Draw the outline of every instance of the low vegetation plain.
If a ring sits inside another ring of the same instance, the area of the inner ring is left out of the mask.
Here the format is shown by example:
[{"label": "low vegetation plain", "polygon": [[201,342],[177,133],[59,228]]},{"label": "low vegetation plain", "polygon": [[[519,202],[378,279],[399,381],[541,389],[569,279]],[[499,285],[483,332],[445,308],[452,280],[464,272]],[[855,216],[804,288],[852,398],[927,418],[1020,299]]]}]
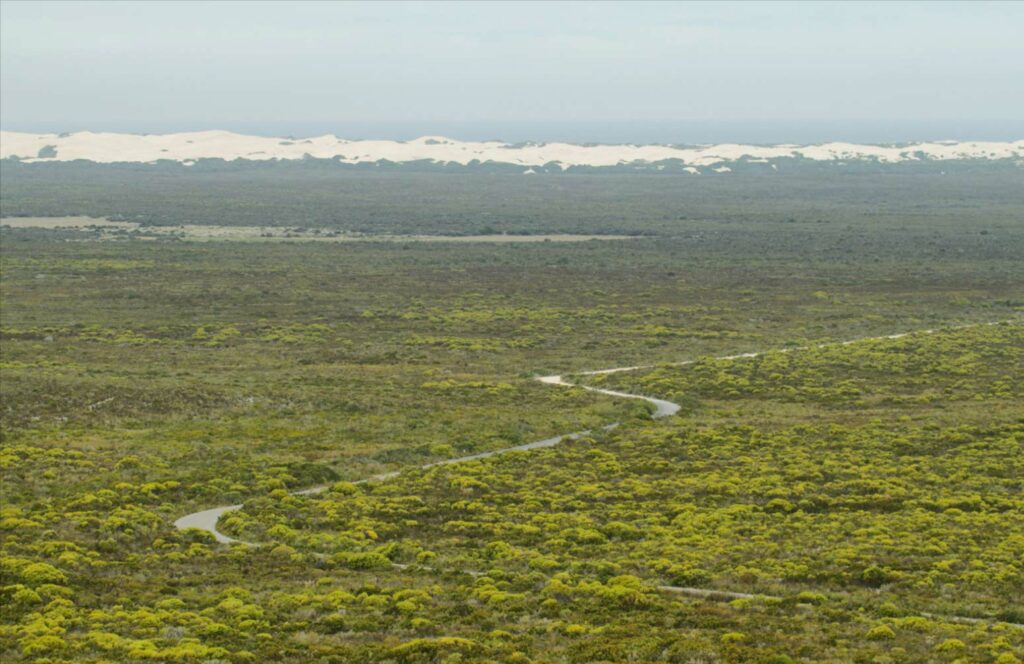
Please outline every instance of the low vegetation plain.
[{"label": "low vegetation plain", "polygon": [[[3,213],[7,217],[85,215],[140,224],[115,235],[98,228],[2,228],[0,260],[3,482],[0,655],[4,661],[454,662],[1019,662],[1024,656],[1024,261],[1024,183],[1020,171],[720,177],[341,172],[315,164],[237,172],[225,166],[202,179],[180,169],[4,164]],[[218,241],[146,232],[147,225],[300,228],[275,242]],[[523,243],[404,241],[401,235],[622,234],[630,239]],[[654,421],[645,402],[537,382],[555,372],[582,384],[673,400],[682,410]],[[241,503],[219,521],[220,531],[258,546],[218,544],[207,531],[175,529],[174,520],[199,509]],[[422,469],[429,463],[583,430],[589,433],[550,448]],[[309,242],[313,229],[366,235],[358,242]],[[603,376],[580,372],[635,364],[646,368]],[[397,478],[358,483],[393,470]]]}]

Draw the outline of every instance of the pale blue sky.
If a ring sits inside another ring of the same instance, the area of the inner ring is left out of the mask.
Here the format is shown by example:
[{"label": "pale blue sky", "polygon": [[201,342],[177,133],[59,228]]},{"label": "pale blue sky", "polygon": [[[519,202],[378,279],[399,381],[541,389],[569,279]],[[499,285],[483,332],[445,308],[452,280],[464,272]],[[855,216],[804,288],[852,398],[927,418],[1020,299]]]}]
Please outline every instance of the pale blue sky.
[{"label": "pale blue sky", "polygon": [[95,129],[157,132],[218,127],[269,134],[335,133],[356,137],[398,137],[435,133],[475,138],[659,141],[906,140],[925,138],[1024,138],[1024,3],[533,3],[23,2],[3,0],[0,10],[0,119],[5,129],[64,131]]}]

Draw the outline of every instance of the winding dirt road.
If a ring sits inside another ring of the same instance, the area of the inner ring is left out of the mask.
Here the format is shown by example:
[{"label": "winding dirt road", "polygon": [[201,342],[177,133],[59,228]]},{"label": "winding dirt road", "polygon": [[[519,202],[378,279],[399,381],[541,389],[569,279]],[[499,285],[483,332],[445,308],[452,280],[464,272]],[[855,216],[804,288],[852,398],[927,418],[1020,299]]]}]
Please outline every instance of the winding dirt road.
[{"label": "winding dirt road", "polygon": [[[576,387],[614,397],[643,400],[655,406],[650,416],[655,419],[671,416],[680,411],[680,406],[673,402],[648,396],[628,393],[595,387],[568,380],[562,374],[535,377],[540,382],[550,386]],[[217,531],[219,518],[227,513],[241,509],[244,505],[238,504],[211,508],[181,517],[173,524],[180,529],[194,528],[208,532],[220,543],[254,546],[259,544],[237,540]],[[423,465],[417,468],[425,469],[442,465],[449,465],[487,458],[510,452],[552,447],[565,440],[573,440],[591,432],[587,430],[562,435],[507,448],[454,458]],[[713,358],[719,360],[731,360],[757,357],[769,352],[785,352],[848,345],[860,342],[902,338],[912,334],[934,334],[936,329],[925,329],[917,331],[804,346],[719,356]],[[659,591],[703,598],[748,599],[756,597],[752,594],[712,589],[657,585]],[[572,376],[592,376],[634,371],[662,366],[684,366],[694,364],[696,359],[657,365],[641,365],[577,372]],[[359,484],[390,479],[399,475],[401,471],[393,471],[353,482]],[[959,616],[939,616],[932,614],[923,615],[966,623],[984,622],[984,619]],[[320,485],[292,492],[296,495],[316,494],[326,490],[329,485]],[[952,330],[1004,323],[1009,321],[952,326],[941,329]],[[618,422],[604,426],[605,431],[617,427]],[[1024,624],[1006,623],[1023,629]],[[407,566],[395,564],[399,569]]]},{"label": "winding dirt road", "polygon": [[[241,509],[243,504],[236,504],[216,507],[192,513],[177,519],[174,524],[177,529],[196,528],[210,533],[218,542],[228,544],[237,543],[251,545],[256,544],[232,538],[220,532],[217,528],[218,521],[224,514]],[[422,469],[445,465],[449,465],[487,458],[506,453],[552,447],[567,439],[572,440],[591,432],[587,430],[557,436],[520,445],[434,462],[416,467]],[[551,375],[536,378],[541,382],[550,385],[573,387],[581,387],[590,391],[617,397],[643,400],[653,404],[655,408],[651,415],[652,419],[674,415],[681,407],[672,402],[655,398],[581,385],[565,381],[561,375]],[[386,480],[398,476],[400,471],[393,471],[353,482],[357,484]],[[293,492],[296,496],[319,493],[327,489],[329,485],[321,485]],[[584,372],[578,375],[587,375],[634,370],[642,367],[625,367],[591,372]],[[604,426],[604,430],[609,430],[618,425],[617,423]]]},{"label": "winding dirt road", "polygon": [[[680,410],[680,406],[673,402],[657,398],[594,387],[566,380],[563,375],[548,375],[535,378],[541,383],[552,386],[577,387],[593,392],[615,397],[642,400],[652,404],[656,407],[650,416],[655,419],[671,416]],[[242,504],[215,507],[186,515],[173,523],[179,529],[195,528],[211,533],[218,542],[250,544],[227,536],[217,530],[217,523],[224,514],[241,509]],[[482,459],[514,451],[524,451],[555,446],[565,439],[574,439],[591,432],[589,430],[561,435],[521,445],[434,462],[417,468],[424,469],[441,465],[455,464]],[[768,352],[785,352],[844,345],[867,341],[902,338],[911,334],[933,334],[934,328],[917,331],[791,348],[743,353],[714,357],[719,360],[731,360],[757,357]],[[572,375],[579,376],[604,375],[653,368],[657,366],[684,366],[692,364],[697,360],[687,360],[660,365],[639,365],[578,372]],[[355,484],[386,480],[398,476],[399,470],[359,480]],[[326,490],[327,484],[292,492],[298,495],[314,494]],[[953,330],[985,325],[995,325],[1009,321],[950,326],[942,329]],[[617,423],[604,426],[606,430],[616,427]]]}]

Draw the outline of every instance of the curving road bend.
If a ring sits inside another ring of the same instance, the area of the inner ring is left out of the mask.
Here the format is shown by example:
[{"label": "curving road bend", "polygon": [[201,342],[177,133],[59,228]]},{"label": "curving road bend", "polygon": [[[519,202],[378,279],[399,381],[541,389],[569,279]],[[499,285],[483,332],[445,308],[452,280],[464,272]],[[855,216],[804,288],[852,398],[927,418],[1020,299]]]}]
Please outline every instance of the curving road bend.
[{"label": "curving road bend", "polygon": [[[248,546],[259,546],[254,542],[248,542],[225,535],[217,530],[217,523],[224,514],[241,509],[243,505],[223,505],[184,515],[173,524],[179,530],[194,528],[210,533],[220,544],[244,544]],[[474,461],[512,452],[522,452],[555,446],[565,440],[573,441],[590,432],[589,430],[561,434],[551,438],[502,449],[432,462],[416,467],[421,468],[431,468],[435,466]],[[398,476],[398,469],[371,476],[365,480],[358,480],[352,484],[358,485],[389,480]],[[298,497],[325,492],[330,485],[319,485],[291,492]],[[668,402],[625,394],[621,396],[664,404],[676,408],[669,415],[677,411],[679,407]],[[609,424],[603,427],[606,431],[613,428],[618,424]],[[663,415],[653,415],[658,418]],[[545,376],[549,378],[558,376]]]},{"label": "curving road bend", "polygon": [[[174,524],[177,529],[194,528],[208,532],[220,543],[253,546],[260,545],[229,537],[217,530],[218,521],[224,514],[241,509],[243,504],[216,507],[189,514],[178,519]],[[672,416],[680,410],[680,405],[663,399],[594,387],[568,380],[562,375],[536,376],[539,382],[550,386],[576,387],[614,397],[644,400],[656,407],[650,416],[654,419]],[[510,452],[552,447],[565,440],[572,440],[588,434],[590,429],[553,437],[516,446],[429,463],[418,467],[422,469],[483,459]],[[912,334],[934,334],[935,328],[916,331],[805,346],[718,356],[712,359],[729,360],[758,357],[768,352],[784,352],[847,345],[865,341],[902,338]],[[723,590],[665,585],[656,585],[659,591],[708,599],[755,599],[757,595]],[[696,359],[657,365],[639,365],[578,372],[572,375],[579,376],[603,375],[666,366],[684,366],[694,364]],[[993,619],[923,613],[925,617],[939,618],[967,624],[988,623]],[[395,478],[401,471],[392,471],[356,481],[356,485]],[[296,495],[316,494],[326,490],[329,485],[320,485],[292,492]],[[954,330],[986,325],[996,325],[1013,321],[995,321],[994,322],[953,326],[941,329]],[[612,423],[601,428],[607,430],[614,429],[619,423]],[[1024,628],[1024,624],[1003,622],[1016,628]],[[404,569],[406,565],[394,563],[395,568]],[[479,572],[466,571],[474,576]],[[769,596],[760,596],[772,599],[782,599]]]},{"label": "curving road bend", "polygon": [[[208,532],[220,543],[254,545],[256,544],[236,539],[222,533],[217,528],[218,521],[224,514],[241,509],[243,504],[216,507],[185,515],[174,522],[174,526],[179,529],[194,528]],[[422,469],[483,459],[510,452],[525,451],[555,446],[564,440],[573,440],[592,432],[586,430],[557,436],[515,446],[458,457],[430,463],[417,467]],[[681,407],[673,402],[645,396],[597,388],[565,381],[561,375],[539,376],[537,380],[545,384],[570,387],[581,387],[586,390],[617,397],[643,400],[653,404],[655,408],[651,415],[652,419],[674,415]],[[359,484],[390,479],[399,475],[399,471],[393,471],[353,482]],[[320,485],[292,492],[296,495],[306,495],[320,493],[327,489],[329,485]],[[634,370],[642,367],[623,367],[579,374],[584,375]],[[604,431],[616,428],[617,422],[603,427]]]},{"label": "curving road bend", "polygon": [[[569,381],[562,375],[548,375],[535,378],[541,383],[552,386],[575,387],[614,397],[643,400],[656,406],[650,417],[656,419],[671,416],[680,411],[680,406],[673,402],[648,396],[628,393],[595,387]],[[217,523],[224,514],[241,509],[243,504],[216,507],[188,514],[175,521],[174,526],[179,529],[194,528],[208,532],[220,543],[254,545],[228,536],[217,530]],[[430,463],[419,467],[424,469],[442,465],[449,465],[482,459],[506,453],[552,447],[567,439],[571,440],[590,433],[589,430],[566,434],[507,448],[474,454]],[[934,334],[935,328],[916,331],[805,346],[718,356],[713,359],[730,360],[758,357],[768,352],[786,352],[851,344],[865,341],[902,338],[914,333],[923,334]],[[572,375],[579,376],[604,375],[653,368],[657,366],[684,366],[694,364],[696,359],[658,365],[637,365],[578,372]],[[400,471],[393,471],[353,482],[359,484],[390,479],[398,476]],[[292,492],[297,495],[315,494],[326,490],[327,484]],[[943,329],[950,330],[961,329],[983,325],[995,325],[1011,321],[994,321],[996,322],[951,326]],[[617,422],[602,428],[609,430],[615,427]]]}]

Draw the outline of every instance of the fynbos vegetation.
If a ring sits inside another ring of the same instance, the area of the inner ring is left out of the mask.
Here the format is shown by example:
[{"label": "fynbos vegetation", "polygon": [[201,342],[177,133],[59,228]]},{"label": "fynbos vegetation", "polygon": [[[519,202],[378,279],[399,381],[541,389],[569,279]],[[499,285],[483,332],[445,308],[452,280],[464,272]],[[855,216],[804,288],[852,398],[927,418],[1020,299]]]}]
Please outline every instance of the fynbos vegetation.
[{"label": "fynbos vegetation", "polygon": [[[496,176],[479,190],[454,176],[407,176],[411,200],[340,206],[322,178],[299,204],[271,186],[247,193],[222,174],[194,197],[160,200],[182,181],[67,165],[68,180],[4,183],[4,213],[120,215],[153,223],[241,223],[231,200],[259,201],[314,224],[356,231],[650,233],[657,237],[564,244],[236,242],[196,242],[140,233],[113,238],[88,229],[2,229],[2,537],[0,657],[12,662],[184,661],[279,662],[1018,662],[1024,655],[1024,433],[1023,230],[1020,176],[1004,174],[984,185],[968,174],[792,180],[774,201],[751,198],[760,185],[738,174],[731,187],[628,178],[565,176],[568,202],[608,187],[637,205],[603,208],[604,217],[552,205],[555,185]],[[535,381],[554,372],[581,384],[668,399],[682,406],[675,416],[652,421],[647,403]],[[218,543],[208,531],[173,527],[186,513],[236,504],[218,523],[219,532],[255,545]],[[426,468],[429,463],[582,431],[557,446]],[[363,186],[374,201],[400,176],[364,174],[338,187]],[[130,197],[99,197],[96,182],[120,176]],[[601,376],[573,373],[629,364],[648,367]],[[545,199],[533,210],[524,186]]]}]

